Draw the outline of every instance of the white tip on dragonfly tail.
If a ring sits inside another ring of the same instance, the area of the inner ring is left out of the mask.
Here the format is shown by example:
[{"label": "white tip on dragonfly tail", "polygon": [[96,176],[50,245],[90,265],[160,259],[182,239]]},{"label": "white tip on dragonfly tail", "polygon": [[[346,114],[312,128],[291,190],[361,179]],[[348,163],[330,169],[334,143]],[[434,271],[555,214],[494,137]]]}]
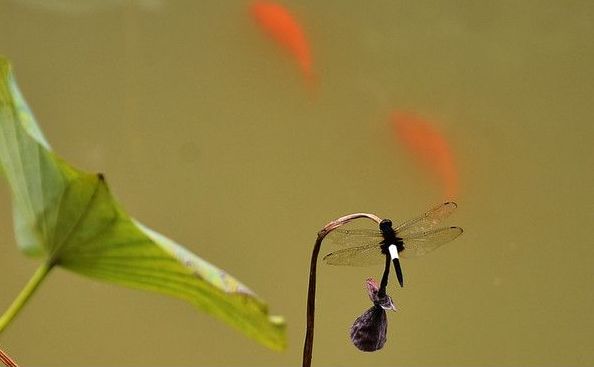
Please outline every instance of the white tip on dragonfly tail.
[{"label": "white tip on dragonfly tail", "polygon": [[397,249],[396,245],[390,245],[388,248],[392,260],[399,258]]}]

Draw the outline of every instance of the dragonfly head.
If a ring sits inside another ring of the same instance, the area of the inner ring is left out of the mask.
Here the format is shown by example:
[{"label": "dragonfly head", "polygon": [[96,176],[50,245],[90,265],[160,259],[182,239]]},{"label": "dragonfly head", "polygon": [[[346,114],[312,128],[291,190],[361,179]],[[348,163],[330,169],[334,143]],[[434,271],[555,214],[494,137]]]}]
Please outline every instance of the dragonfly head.
[{"label": "dragonfly head", "polygon": [[382,232],[391,231],[392,231],[392,221],[389,219],[384,219],[380,222],[379,227]]}]

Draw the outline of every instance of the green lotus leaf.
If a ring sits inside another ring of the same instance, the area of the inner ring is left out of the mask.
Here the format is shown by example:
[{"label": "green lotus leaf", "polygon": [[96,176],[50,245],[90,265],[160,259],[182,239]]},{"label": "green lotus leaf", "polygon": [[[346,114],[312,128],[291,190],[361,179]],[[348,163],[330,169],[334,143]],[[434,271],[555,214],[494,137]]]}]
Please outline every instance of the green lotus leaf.
[{"label": "green lotus leaf", "polygon": [[217,317],[268,347],[277,350],[284,349],[286,344],[285,323],[281,317],[269,315],[266,304],[250,289],[224,271],[209,263],[173,241],[151,230],[129,216],[114,198],[103,175],[86,173],[71,166],[51,151],[50,147],[18,88],[7,59],[0,57],[0,167],[9,184],[12,194],[15,235],[19,248],[28,255],[43,256],[50,267],[57,266],[93,278],[130,287],[154,291],[186,300],[206,312]]}]

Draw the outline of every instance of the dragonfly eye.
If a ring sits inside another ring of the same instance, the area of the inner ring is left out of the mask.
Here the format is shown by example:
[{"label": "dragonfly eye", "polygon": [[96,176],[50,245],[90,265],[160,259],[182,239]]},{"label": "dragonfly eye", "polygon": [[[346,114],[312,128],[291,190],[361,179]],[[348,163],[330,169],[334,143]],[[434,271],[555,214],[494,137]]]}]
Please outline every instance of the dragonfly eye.
[{"label": "dragonfly eye", "polygon": [[388,230],[392,228],[392,221],[389,219],[383,219],[380,223],[379,228],[380,226],[380,230],[385,231],[383,230]]}]

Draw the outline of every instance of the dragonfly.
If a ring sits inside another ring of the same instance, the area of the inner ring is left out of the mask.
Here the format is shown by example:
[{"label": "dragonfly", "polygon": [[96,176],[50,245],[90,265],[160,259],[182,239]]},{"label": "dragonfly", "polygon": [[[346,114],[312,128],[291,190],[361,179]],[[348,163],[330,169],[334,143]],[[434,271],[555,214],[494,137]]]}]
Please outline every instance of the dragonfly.
[{"label": "dragonfly", "polygon": [[422,215],[394,227],[390,219],[383,219],[379,225],[379,229],[348,229],[338,228],[329,233],[328,239],[338,245],[345,247],[324,256],[323,261],[330,265],[340,265],[363,266],[380,264],[385,262],[385,267],[381,290],[384,292],[391,261],[394,267],[399,284],[403,288],[404,282],[400,261],[400,257],[405,258],[422,256],[455,239],[463,233],[463,229],[455,226],[439,226],[457,207],[456,202],[446,202],[433,208]]}]

